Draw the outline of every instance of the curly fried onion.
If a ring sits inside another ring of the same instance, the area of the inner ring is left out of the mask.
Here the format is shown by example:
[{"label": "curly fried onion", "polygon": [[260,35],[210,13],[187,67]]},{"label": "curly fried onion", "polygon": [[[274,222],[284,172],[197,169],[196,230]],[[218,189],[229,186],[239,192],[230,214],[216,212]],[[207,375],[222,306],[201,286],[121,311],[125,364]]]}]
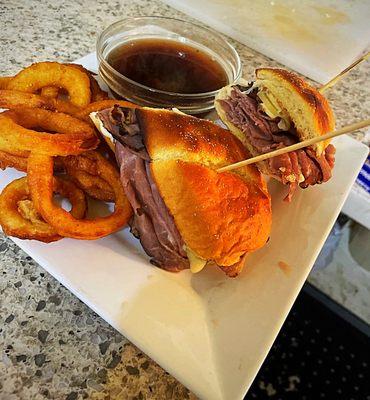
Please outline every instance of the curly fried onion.
[{"label": "curly fried onion", "polygon": [[58,234],[68,237],[79,239],[91,240],[106,236],[122,228],[128,221],[132,213],[131,207],[125,195],[116,169],[108,163],[103,163],[97,160],[98,167],[97,168],[98,176],[102,178],[109,183],[113,190],[115,197],[115,204],[114,211],[111,215],[104,217],[99,217],[89,220],[77,220],[70,214],[53,202],[52,193],[53,171],[53,159],[49,156],[36,153],[31,153],[28,160],[28,181],[32,200],[37,210],[42,216],[44,220],[54,227]]},{"label": "curly fried onion", "polygon": [[[27,176],[13,181],[5,187],[0,196],[0,223],[5,234],[24,239],[33,239],[48,243],[62,238],[51,225],[45,222],[34,207],[29,191],[27,181]],[[69,199],[72,206],[70,215],[77,220],[83,218],[86,212],[87,206],[86,198],[83,192],[71,182],[60,178],[54,178],[51,183],[52,185],[52,193],[57,193]]]},{"label": "curly fried onion", "polygon": [[[94,149],[97,145],[99,141],[90,125],[80,120],[68,115],[60,113],[55,113],[47,110],[39,109],[25,109],[7,111],[0,114],[0,150],[6,152],[25,157],[29,151],[36,150],[41,154],[56,156],[76,155],[88,150]],[[39,132],[31,128],[44,130],[47,132]],[[52,134],[49,132],[57,132]]]}]

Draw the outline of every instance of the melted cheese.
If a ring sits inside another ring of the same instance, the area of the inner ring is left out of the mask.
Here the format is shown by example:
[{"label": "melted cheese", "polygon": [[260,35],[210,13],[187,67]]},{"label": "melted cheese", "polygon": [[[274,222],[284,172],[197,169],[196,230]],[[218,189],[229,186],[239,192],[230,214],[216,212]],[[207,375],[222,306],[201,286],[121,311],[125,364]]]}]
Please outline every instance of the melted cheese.
[{"label": "melted cheese", "polygon": [[279,128],[285,130],[289,130],[291,125],[291,121],[285,110],[281,108],[278,102],[274,96],[265,88],[261,87],[257,82],[254,86],[259,87],[259,91],[258,91],[257,95],[261,101],[260,105],[262,109],[270,118],[274,118],[278,117],[281,119],[278,124]]},{"label": "melted cheese", "polygon": [[201,271],[205,266],[207,262],[207,260],[202,259],[195,254],[190,248],[186,247],[185,246],[185,250],[187,254],[189,261],[190,265],[190,269],[192,273],[196,273]]},{"label": "melted cheese", "polygon": [[257,95],[261,101],[261,107],[264,112],[271,118],[275,118],[279,116],[280,116],[281,110],[279,106],[275,104],[272,100],[272,96],[269,96],[266,91],[262,90],[259,90]]}]

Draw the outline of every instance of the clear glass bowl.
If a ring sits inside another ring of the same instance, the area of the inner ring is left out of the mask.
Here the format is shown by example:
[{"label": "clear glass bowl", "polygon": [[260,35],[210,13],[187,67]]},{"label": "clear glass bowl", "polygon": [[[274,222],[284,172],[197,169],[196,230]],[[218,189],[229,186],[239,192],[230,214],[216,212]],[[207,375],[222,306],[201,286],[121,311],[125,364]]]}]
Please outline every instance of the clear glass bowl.
[{"label": "clear glass bowl", "polygon": [[188,22],[171,18],[149,16],[124,19],[111,25],[100,34],[97,43],[97,54],[99,65],[99,74],[117,98],[123,98],[143,106],[170,108],[175,107],[184,112],[192,114],[204,113],[212,109],[214,100],[218,90],[204,93],[188,94],[168,92],[151,88],[134,81],[121,74],[107,62],[107,57],[111,51],[125,42],[140,39],[165,39],[176,40],[199,49],[216,59],[225,71],[230,85],[240,78],[241,72],[241,62],[236,50],[219,34],[207,28]]}]

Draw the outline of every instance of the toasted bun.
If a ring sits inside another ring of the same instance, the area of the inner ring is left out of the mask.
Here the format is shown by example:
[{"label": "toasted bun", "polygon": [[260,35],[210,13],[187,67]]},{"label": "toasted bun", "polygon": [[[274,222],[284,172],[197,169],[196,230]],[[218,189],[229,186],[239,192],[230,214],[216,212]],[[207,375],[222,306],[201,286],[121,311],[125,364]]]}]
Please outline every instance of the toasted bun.
[{"label": "toasted bun", "polygon": [[186,245],[200,258],[216,262],[230,276],[234,276],[240,271],[242,263],[237,264],[247,252],[254,251],[265,244],[269,236],[271,225],[271,209],[270,198],[263,178],[255,166],[248,166],[235,172],[217,173],[216,169],[229,163],[240,161],[250,156],[243,145],[231,134],[214,123],[165,110],[144,109],[136,110],[136,113],[148,152],[151,158],[151,172],[159,191],[175,221],[177,227]]},{"label": "toasted bun", "polygon": [[167,160],[151,162],[151,171],[161,195],[174,218],[177,227],[186,245],[190,248],[202,259],[215,261],[220,266],[230,266],[236,264],[245,253],[256,250],[265,244],[270,233],[271,213],[269,198],[265,191],[253,182],[244,181],[238,175],[231,173],[218,173],[213,169],[202,165],[181,160]]},{"label": "toasted bun", "polygon": [[[286,111],[295,126],[298,136],[301,141],[317,137],[325,134],[335,129],[335,121],[333,112],[328,102],[324,96],[298,76],[288,71],[280,69],[263,68],[256,70],[256,83],[258,87],[267,89],[274,97],[282,109]],[[242,141],[253,157],[259,155],[249,143],[244,134],[235,126],[229,122],[225,112],[217,100],[228,99],[233,86],[227,86],[220,90],[215,102],[215,107],[217,112],[221,119],[238,139]],[[331,141],[324,141],[314,145],[318,157]],[[258,167],[264,173],[268,173],[266,169],[266,163],[259,163]]]},{"label": "toasted bun", "polygon": [[249,157],[248,153],[238,140],[232,136],[229,132],[217,125],[209,121],[193,117],[167,110],[156,110],[148,108],[144,108],[136,111],[141,130],[144,136],[144,141],[148,152],[152,160],[181,159],[215,167],[220,167]]},{"label": "toasted bun", "polygon": [[[327,100],[321,93],[298,76],[288,71],[282,69],[262,68],[256,70],[256,81],[259,86],[267,88],[271,92],[282,108],[286,110],[294,124],[301,141],[317,137],[325,134],[335,129],[335,121],[333,112]],[[328,141],[315,144],[317,154],[320,155],[329,143]]]}]

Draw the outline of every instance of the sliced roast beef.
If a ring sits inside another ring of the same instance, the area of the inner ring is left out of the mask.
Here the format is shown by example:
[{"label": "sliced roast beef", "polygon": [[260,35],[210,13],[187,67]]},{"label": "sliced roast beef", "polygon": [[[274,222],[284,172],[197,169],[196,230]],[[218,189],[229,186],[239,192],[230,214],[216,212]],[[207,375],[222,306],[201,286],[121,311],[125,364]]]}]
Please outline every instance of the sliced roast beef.
[{"label": "sliced roast beef", "polygon": [[131,149],[131,151],[138,155],[145,160],[150,160],[144,144],[142,135],[140,133],[139,127],[136,116],[135,110],[116,106],[100,111],[98,114],[105,128],[111,133],[113,137],[127,147]]},{"label": "sliced roast beef", "polygon": [[189,268],[189,262],[186,254],[184,250],[184,243],[169,212],[162,199],[151,176],[149,168],[149,162],[138,155],[129,148],[118,142],[116,144],[116,151],[117,159],[120,163],[120,171],[121,179],[126,195],[134,210],[134,214],[130,222],[131,230],[134,235],[139,238],[144,249],[151,258],[151,262],[155,265],[168,270],[176,271]]},{"label": "sliced roast beef", "polygon": [[135,110],[116,106],[98,113],[105,127],[116,140],[116,158],[120,167],[121,180],[127,197],[133,209],[134,213],[129,223],[133,234],[139,238],[144,249],[150,257],[153,264],[166,270],[177,271],[189,268],[189,262],[184,247],[184,243],[174,221],[160,195],[150,172],[149,163],[149,157],[137,121]]},{"label": "sliced roast beef", "polygon": [[[261,110],[259,98],[257,96],[257,89],[253,89],[243,93],[237,88],[233,88],[229,98],[224,100],[218,100],[226,113],[228,120],[245,134],[250,144],[255,150],[255,154],[262,154],[297,143],[298,139],[293,126],[289,131],[279,128],[279,118],[271,119]],[[330,179],[334,161],[335,150],[334,146],[329,145],[319,158],[312,148],[306,148],[278,156],[265,161],[271,174],[277,177],[285,184],[289,184],[289,192],[285,200],[290,201],[295,190],[299,184],[302,188],[319,183],[325,182]]]}]

